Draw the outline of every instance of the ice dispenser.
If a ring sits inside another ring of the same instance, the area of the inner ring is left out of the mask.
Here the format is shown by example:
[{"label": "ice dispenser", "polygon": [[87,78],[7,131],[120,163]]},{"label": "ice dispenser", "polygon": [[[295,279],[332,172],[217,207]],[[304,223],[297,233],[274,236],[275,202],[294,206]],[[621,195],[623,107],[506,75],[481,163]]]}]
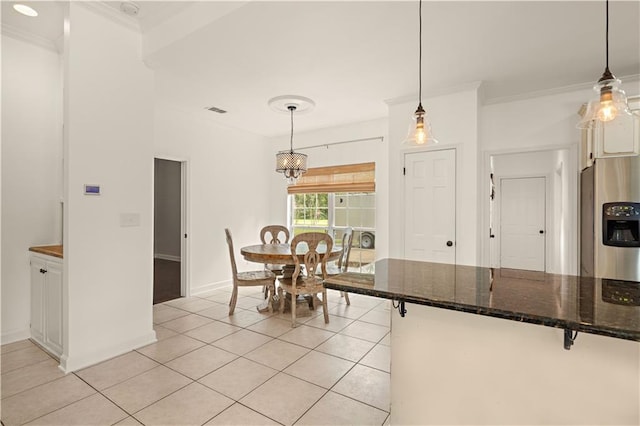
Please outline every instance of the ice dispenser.
[{"label": "ice dispenser", "polygon": [[640,247],[640,203],[622,202],[614,202],[612,203],[604,203],[602,219],[603,244],[608,246],[623,247]]}]

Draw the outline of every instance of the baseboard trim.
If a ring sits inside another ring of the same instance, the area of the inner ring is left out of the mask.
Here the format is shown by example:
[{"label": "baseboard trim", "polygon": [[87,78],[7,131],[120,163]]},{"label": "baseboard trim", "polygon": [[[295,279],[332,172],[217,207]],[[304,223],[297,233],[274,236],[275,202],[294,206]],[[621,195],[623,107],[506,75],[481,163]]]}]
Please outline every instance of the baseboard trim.
[{"label": "baseboard trim", "polygon": [[29,328],[23,329],[15,330],[3,333],[0,337],[0,341],[2,345],[3,345],[23,340],[29,339],[31,336]]},{"label": "baseboard trim", "polygon": [[181,257],[179,256],[163,254],[154,254],[154,258],[165,260],[180,262],[181,261]]},{"label": "baseboard trim", "polygon": [[222,288],[226,287],[232,284],[232,280],[227,280],[218,282],[206,284],[195,288],[192,288],[190,294],[193,296],[197,296],[203,294]]},{"label": "baseboard trim", "polygon": [[61,356],[60,361],[59,369],[66,374],[88,367],[124,354],[157,341],[155,330],[153,330],[141,336],[108,348],[104,348],[98,351],[92,351],[76,356],[71,357],[66,353]]}]

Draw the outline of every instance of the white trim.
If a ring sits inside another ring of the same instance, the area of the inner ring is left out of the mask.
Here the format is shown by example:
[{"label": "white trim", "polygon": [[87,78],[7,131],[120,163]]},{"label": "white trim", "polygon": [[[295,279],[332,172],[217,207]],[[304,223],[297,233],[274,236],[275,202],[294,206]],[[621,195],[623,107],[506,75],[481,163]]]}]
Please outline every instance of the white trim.
[{"label": "white trim", "polygon": [[189,204],[190,200],[189,183],[190,170],[188,160],[183,160],[180,162],[181,166],[181,232],[180,236],[181,240],[181,259],[185,259],[181,264],[181,295],[187,297],[191,297],[190,270],[190,219],[190,211]]},{"label": "white trim", "polygon": [[126,14],[118,9],[108,6],[106,1],[88,1],[84,2],[73,2],[76,4],[82,5],[87,9],[112,21],[128,29],[141,34],[140,26],[137,19]]},{"label": "white trim", "polygon": [[[427,98],[436,97],[462,92],[481,89],[482,81],[472,81],[474,82],[464,83],[459,85],[439,88],[424,92],[422,97],[423,99]],[[418,94],[407,95],[384,100],[385,103],[389,106],[399,105],[411,102],[418,102]]]},{"label": "white trim", "polygon": [[80,356],[69,358],[67,354],[63,354],[60,360],[59,369],[65,373],[73,372],[96,364],[150,344],[157,342],[156,334],[153,328],[151,331],[138,337],[111,347],[100,349],[102,350],[92,351]]},{"label": "white trim", "polygon": [[55,42],[49,39],[24,30],[6,23],[1,23],[1,32],[3,36],[7,36],[18,40],[32,44],[59,54],[61,53]]},{"label": "white trim", "polygon": [[[560,94],[575,91],[591,89],[595,85],[595,80],[590,82],[578,83],[570,85],[518,94],[509,96],[498,97],[486,99],[483,105],[488,105],[506,103],[532,99],[535,98]],[[622,82],[635,81],[640,79],[640,74],[633,74],[627,76],[619,77]]]},{"label": "white trim", "polygon": [[0,341],[2,345],[3,345],[23,340],[29,339],[31,336],[29,328],[25,328],[6,332],[1,334]]},{"label": "white trim", "polygon": [[218,282],[214,283],[211,283],[196,287],[191,289],[191,295],[196,296],[227,287],[233,284],[231,280],[226,280]]},{"label": "white trim", "polygon": [[181,257],[179,256],[163,254],[156,253],[154,256],[155,259],[159,259],[171,261],[180,262],[181,261]]}]

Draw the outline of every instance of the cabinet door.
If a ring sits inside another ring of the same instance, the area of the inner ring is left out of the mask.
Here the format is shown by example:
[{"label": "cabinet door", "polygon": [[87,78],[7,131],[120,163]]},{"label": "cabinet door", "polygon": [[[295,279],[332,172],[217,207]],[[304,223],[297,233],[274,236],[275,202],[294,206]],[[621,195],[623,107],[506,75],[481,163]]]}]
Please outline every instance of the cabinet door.
[{"label": "cabinet door", "polygon": [[596,158],[635,156],[640,154],[640,117],[639,113],[640,103],[640,99],[629,99],[630,110],[635,111],[633,115],[621,114],[613,121],[605,123],[597,128],[593,133],[593,142]]},{"label": "cabinet door", "polygon": [[63,328],[62,319],[62,268],[58,263],[52,262],[47,262],[47,271],[45,275],[45,301],[46,305],[45,314],[45,343],[48,348],[58,356],[62,354],[62,332]]},{"label": "cabinet door", "polygon": [[45,275],[46,263],[44,260],[35,257],[31,259],[30,265],[31,285],[31,336],[40,343],[43,343],[44,325]]}]

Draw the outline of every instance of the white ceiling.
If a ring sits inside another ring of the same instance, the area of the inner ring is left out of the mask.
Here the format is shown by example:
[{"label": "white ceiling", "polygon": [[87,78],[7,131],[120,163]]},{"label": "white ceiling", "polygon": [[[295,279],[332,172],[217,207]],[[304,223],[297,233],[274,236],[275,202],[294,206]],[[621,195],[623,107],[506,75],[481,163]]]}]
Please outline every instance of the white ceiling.
[{"label": "white ceiling", "polygon": [[[267,136],[288,134],[288,117],[278,115],[267,106],[268,99],[280,95],[293,94],[312,98],[316,103],[315,111],[296,118],[296,130],[301,131],[384,117],[387,112],[387,100],[418,96],[418,1],[350,1],[156,2],[139,1],[140,13],[136,21],[128,17],[142,31],[146,65],[156,70],[159,93],[181,107],[202,113],[205,107],[216,106],[229,112],[223,115],[206,112],[217,122]],[[604,1],[469,1],[424,1],[423,6],[423,98],[472,82],[482,81],[485,98],[490,101],[581,83],[594,83],[604,70],[605,10]],[[611,1],[610,6],[610,69],[619,77],[640,75],[640,1]],[[2,25],[20,26],[43,37],[57,37],[62,33],[61,14],[56,15],[54,2],[29,3],[55,11],[40,14],[40,21],[15,16],[7,1],[2,0]],[[118,13],[120,2],[100,2]]]}]

